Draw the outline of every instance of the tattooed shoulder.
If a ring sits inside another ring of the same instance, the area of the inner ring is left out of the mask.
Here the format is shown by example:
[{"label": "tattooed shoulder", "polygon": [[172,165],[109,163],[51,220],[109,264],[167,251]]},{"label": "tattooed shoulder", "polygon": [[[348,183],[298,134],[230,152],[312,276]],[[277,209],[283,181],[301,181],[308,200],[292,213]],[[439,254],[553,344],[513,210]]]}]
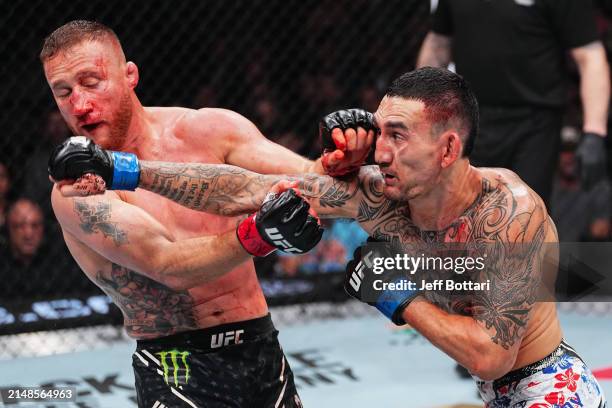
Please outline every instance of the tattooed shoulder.
[{"label": "tattooed shoulder", "polygon": [[472,232],[473,239],[488,240],[511,243],[520,242],[532,242],[537,243],[542,237],[540,233],[545,229],[548,217],[542,200],[522,182],[513,180],[506,181],[500,180],[495,183],[483,178],[483,187],[482,192],[472,210],[469,218],[473,219]]}]

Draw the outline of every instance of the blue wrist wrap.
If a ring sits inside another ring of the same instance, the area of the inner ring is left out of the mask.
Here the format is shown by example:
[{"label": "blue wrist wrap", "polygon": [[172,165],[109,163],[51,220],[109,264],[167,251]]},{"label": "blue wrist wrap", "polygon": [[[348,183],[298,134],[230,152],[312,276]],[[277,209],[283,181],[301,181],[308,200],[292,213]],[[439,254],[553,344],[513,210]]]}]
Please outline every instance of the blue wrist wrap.
[{"label": "blue wrist wrap", "polygon": [[[394,320],[394,313],[401,305],[405,304],[407,299],[411,299],[417,296],[419,291],[415,289],[415,290],[404,289],[402,290],[387,290],[383,291],[376,301],[374,305],[381,313],[397,324],[399,323]],[[404,279],[398,278],[394,283],[398,284]]]},{"label": "blue wrist wrap", "polygon": [[140,171],[140,167],[136,154],[112,151],[111,153],[113,160],[113,179],[110,189],[115,190],[135,190],[139,183]]}]

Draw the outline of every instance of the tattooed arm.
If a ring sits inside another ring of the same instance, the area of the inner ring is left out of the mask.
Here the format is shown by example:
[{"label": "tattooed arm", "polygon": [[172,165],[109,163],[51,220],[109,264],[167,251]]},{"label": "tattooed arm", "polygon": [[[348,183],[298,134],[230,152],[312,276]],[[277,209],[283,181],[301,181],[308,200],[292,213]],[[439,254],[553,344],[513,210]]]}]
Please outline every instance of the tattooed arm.
[{"label": "tattooed arm", "polygon": [[230,271],[251,257],[240,244],[233,229],[223,234],[182,240],[176,240],[169,230],[143,210],[123,201],[113,192],[88,197],[70,198],[63,197],[55,185],[52,195],[52,203],[55,214],[64,232],[114,263],[137,272],[176,290],[187,289],[218,277]]},{"label": "tattooed arm", "polygon": [[141,171],[139,183],[139,187],[165,197],[181,205],[191,209],[227,216],[232,216],[254,212],[260,207],[266,194],[274,184],[284,178],[283,176],[261,175],[235,166],[218,164],[180,163],[140,161]]},{"label": "tattooed arm", "polygon": [[489,193],[474,214],[468,221],[471,232],[471,240],[486,248],[487,257],[482,275],[476,278],[480,283],[490,279],[490,289],[457,296],[447,294],[447,308],[431,302],[432,296],[427,295],[418,298],[407,307],[403,314],[404,319],[434,344],[474,374],[485,380],[491,380],[501,377],[513,368],[532,311],[535,306],[543,270],[543,258],[548,247],[543,242],[552,238],[548,235],[552,229],[543,204],[539,198],[532,194],[516,199],[507,187]]},{"label": "tattooed arm", "polygon": [[359,176],[349,180],[341,180],[326,176],[311,174],[300,176],[262,175],[237,167],[229,165],[188,163],[172,163],[140,161],[141,171],[139,187],[154,192],[191,209],[229,216],[253,212],[259,208],[266,194],[273,185],[283,180],[295,181],[300,191],[319,215],[325,217],[360,219],[366,221],[376,218],[387,211],[388,205],[382,194],[382,179],[376,166],[362,167]]}]

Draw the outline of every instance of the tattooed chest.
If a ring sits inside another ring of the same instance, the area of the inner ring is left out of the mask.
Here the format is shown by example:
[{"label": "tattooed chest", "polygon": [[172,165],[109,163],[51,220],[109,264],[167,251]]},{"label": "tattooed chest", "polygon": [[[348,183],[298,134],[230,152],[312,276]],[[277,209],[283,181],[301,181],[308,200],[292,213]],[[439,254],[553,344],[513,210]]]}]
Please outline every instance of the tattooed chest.
[{"label": "tattooed chest", "polygon": [[410,218],[404,215],[398,215],[382,222],[377,223],[376,227],[372,229],[371,235],[374,239],[384,241],[403,246],[408,245],[408,246],[421,245],[425,246],[449,243],[464,243],[470,241],[477,241],[479,237],[474,232],[474,220],[469,217],[465,216],[460,217],[447,228],[443,230],[435,231],[422,230],[413,223]]},{"label": "tattooed chest", "polygon": [[499,240],[514,218],[516,205],[512,196],[507,187],[500,185],[493,186],[484,178],[481,191],[470,205],[443,230],[423,230],[416,226],[410,216],[410,211],[407,205],[390,204],[386,201],[379,207],[375,217],[368,225],[373,237],[378,240],[402,244],[422,243],[426,244],[447,243],[461,243]]}]

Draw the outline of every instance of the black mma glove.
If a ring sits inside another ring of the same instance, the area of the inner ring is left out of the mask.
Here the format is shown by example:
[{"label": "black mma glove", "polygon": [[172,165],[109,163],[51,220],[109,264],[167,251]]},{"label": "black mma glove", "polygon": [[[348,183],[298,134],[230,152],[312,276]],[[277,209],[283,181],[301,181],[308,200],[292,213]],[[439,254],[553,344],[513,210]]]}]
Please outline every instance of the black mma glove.
[{"label": "black mma glove", "polygon": [[370,238],[366,244],[356,249],[353,255],[353,259],[347,264],[344,284],[345,292],[360,301],[375,307],[397,325],[405,324],[402,314],[404,310],[419,293],[415,284],[409,285],[406,271],[393,268],[389,269],[385,268],[385,259],[391,258],[395,260],[396,254],[401,256],[402,252],[392,248],[390,243],[378,242]]},{"label": "black mma glove", "polygon": [[310,206],[303,198],[299,197],[293,189],[289,189],[280,194],[270,193],[257,213],[253,214],[238,225],[237,232],[238,239],[246,251],[252,255],[262,257],[267,255],[277,249],[295,254],[304,253],[315,247],[322,237],[323,231],[316,217],[309,213]]},{"label": "black mma glove", "polygon": [[337,149],[344,150],[344,146],[336,146],[332,136],[332,129],[339,128],[344,131],[350,128],[357,130],[358,127],[362,127],[366,132],[371,130],[378,131],[373,122],[373,114],[362,109],[350,109],[346,110],[340,110],[329,114],[322,118],[319,124],[319,135],[322,147],[322,164],[327,174],[334,177],[340,177],[357,171],[362,164],[367,163],[373,164],[374,160],[373,156],[374,148],[370,146],[360,154],[344,162],[333,165],[329,164],[329,154]]},{"label": "black mma glove", "polygon": [[71,179],[75,180],[87,173],[93,173],[102,177],[106,184],[107,189],[116,190],[134,190],[138,185],[140,174],[140,168],[136,154],[104,150],[90,139],[83,136],[76,136],[69,138],[54,149],[49,159],[48,168],[49,175],[56,181]]},{"label": "black mma glove", "polygon": [[587,190],[591,188],[600,181],[606,178],[607,174],[607,164],[605,138],[597,134],[588,132],[583,134],[581,141],[576,152],[576,156],[579,162],[580,167],[581,181],[584,189]]}]

